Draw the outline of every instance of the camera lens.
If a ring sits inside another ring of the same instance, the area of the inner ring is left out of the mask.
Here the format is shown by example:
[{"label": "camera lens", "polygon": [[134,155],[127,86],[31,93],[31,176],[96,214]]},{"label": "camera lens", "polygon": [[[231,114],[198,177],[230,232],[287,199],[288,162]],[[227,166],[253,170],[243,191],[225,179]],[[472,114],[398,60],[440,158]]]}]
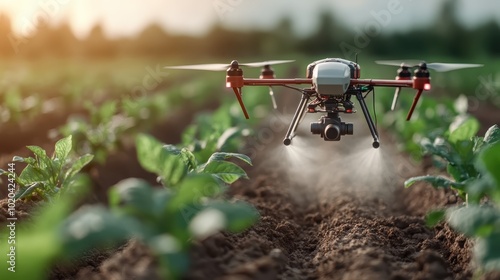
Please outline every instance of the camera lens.
[{"label": "camera lens", "polygon": [[340,127],[339,129],[338,125],[330,124],[325,127],[324,134],[325,139],[331,140],[335,140],[340,138]]}]

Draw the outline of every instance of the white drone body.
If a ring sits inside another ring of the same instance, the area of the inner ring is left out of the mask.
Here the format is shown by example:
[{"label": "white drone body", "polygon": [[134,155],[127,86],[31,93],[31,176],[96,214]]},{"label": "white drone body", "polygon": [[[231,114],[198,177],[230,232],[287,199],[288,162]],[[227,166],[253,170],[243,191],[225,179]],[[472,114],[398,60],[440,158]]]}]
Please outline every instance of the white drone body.
[{"label": "white drone body", "polygon": [[340,62],[323,62],[316,65],[315,66],[312,73],[312,84],[318,94],[325,95],[329,95],[340,96],[344,94],[347,90],[350,84],[351,78],[351,68],[344,63]]}]

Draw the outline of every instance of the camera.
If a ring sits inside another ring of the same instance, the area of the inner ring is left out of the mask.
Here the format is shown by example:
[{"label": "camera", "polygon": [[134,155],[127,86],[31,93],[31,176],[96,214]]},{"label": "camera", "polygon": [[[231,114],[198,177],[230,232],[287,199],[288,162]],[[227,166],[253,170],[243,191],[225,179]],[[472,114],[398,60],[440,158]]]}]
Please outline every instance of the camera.
[{"label": "camera", "polygon": [[317,122],[311,123],[311,132],[314,134],[319,134],[326,141],[340,141],[342,135],[353,135],[353,123],[346,123],[341,121],[340,118],[324,116]]}]

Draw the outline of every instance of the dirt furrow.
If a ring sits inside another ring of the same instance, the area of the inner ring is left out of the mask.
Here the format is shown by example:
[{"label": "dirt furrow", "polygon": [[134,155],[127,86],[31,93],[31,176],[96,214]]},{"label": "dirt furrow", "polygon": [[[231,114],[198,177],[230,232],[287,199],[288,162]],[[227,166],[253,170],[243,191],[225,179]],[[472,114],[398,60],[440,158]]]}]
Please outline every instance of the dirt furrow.
[{"label": "dirt furrow", "polygon": [[197,244],[193,251],[194,263],[187,279],[299,279],[469,279],[473,273],[469,266],[471,242],[464,237],[455,233],[444,224],[430,229],[425,225],[424,214],[430,209],[458,202],[453,194],[442,190],[438,191],[428,186],[416,186],[412,189],[405,190],[402,186],[404,178],[423,172],[416,164],[411,164],[402,156],[393,151],[390,139],[385,139],[388,148],[373,160],[363,147],[365,140],[353,140],[342,143],[309,142],[319,139],[307,139],[306,144],[296,141],[297,152],[284,152],[279,142],[267,146],[255,160],[255,168],[250,169],[251,182],[242,181],[232,187],[232,195],[238,199],[244,199],[256,205],[262,216],[260,223],[245,233],[238,235],[221,234]]}]

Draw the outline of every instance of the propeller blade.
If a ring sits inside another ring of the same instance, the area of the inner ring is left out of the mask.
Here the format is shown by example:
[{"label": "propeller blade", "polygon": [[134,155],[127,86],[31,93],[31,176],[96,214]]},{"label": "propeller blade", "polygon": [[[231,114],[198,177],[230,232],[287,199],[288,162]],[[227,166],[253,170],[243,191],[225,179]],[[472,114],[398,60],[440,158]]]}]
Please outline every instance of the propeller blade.
[{"label": "propeller blade", "polygon": [[[196,65],[192,65],[170,66],[163,67],[166,69],[174,69],[191,70],[195,70],[218,71],[222,71],[226,70],[232,65],[230,64],[200,64]],[[262,67],[267,65],[271,65],[294,62],[293,61],[295,60],[273,60],[269,61],[258,62],[246,63],[242,63],[238,64],[241,66],[254,67]]]},{"label": "propeller blade", "polygon": [[[482,64],[475,64],[453,63],[426,63],[428,69],[432,69],[438,72],[445,72],[455,70],[470,68],[478,67],[482,67]],[[415,67],[419,65],[422,61],[411,59],[406,60],[386,60],[376,61],[374,62],[381,65],[398,66]]]},{"label": "propeller blade", "polygon": [[277,109],[277,105],[274,94],[273,88],[270,85],[269,90],[269,94],[271,98],[274,110],[275,109]]},{"label": "propeller blade", "polygon": [[168,69],[177,69],[196,70],[217,71],[221,71],[225,70],[231,66],[230,64],[199,64],[197,65],[192,65],[172,66],[167,66],[163,68]]},{"label": "propeller blade", "polygon": [[416,106],[423,91],[424,90],[418,90],[417,94],[415,96],[412,104],[407,116],[407,119],[405,120],[409,121],[411,118],[414,110]]},{"label": "propeller blade", "polygon": [[481,67],[484,65],[480,64],[473,64],[453,63],[428,63],[427,66],[430,69],[432,69],[439,72],[445,72],[455,70],[470,68]]},{"label": "propeller blade", "polygon": [[418,66],[421,61],[413,59],[407,59],[403,60],[383,60],[375,61],[376,64],[392,66],[396,66],[401,67],[399,66],[413,67]]},{"label": "propeller blade", "polygon": [[296,60],[272,60],[270,61],[257,62],[249,63],[245,63],[239,64],[239,65],[251,67],[262,67],[268,65],[273,65],[287,63],[293,62]]},{"label": "propeller blade", "polygon": [[401,89],[399,86],[397,89],[396,87],[395,93],[393,99],[393,101],[391,106],[391,110],[394,111],[399,97],[399,92],[400,94]]}]

